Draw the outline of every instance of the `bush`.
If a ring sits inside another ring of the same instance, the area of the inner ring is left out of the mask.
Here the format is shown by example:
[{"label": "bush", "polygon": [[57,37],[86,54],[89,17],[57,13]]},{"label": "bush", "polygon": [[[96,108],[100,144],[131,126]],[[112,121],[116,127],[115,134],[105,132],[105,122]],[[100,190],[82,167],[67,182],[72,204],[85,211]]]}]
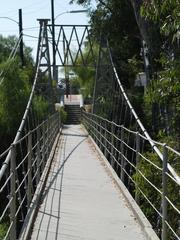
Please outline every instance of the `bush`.
[{"label": "bush", "polygon": [[[138,186],[149,200],[156,208],[160,213],[162,210],[162,205],[161,207],[162,198],[161,194],[156,191],[143,177],[138,171],[132,176]],[[162,171],[157,169],[151,164],[147,161],[141,158],[137,165],[137,169],[157,188],[162,192]],[[159,235],[161,232],[161,219],[156,212],[148,202],[142,194],[138,188],[135,190],[139,200],[139,204],[141,208]],[[167,196],[170,200],[176,207],[178,209],[180,209],[179,195],[178,193],[180,188],[172,179],[168,177],[167,180]],[[169,203],[167,207],[168,215],[168,222],[174,230],[176,232],[178,228],[179,215],[173,208]],[[180,171],[180,157],[169,151],[168,152],[168,161],[171,165],[176,171],[178,174]],[[154,164],[161,168],[162,168],[162,162],[156,153],[152,152],[146,152],[142,154],[150,161]],[[170,231],[168,231],[168,239],[175,239]]]},{"label": "bush", "polygon": [[0,130],[1,128],[0,135],[0,139],[3,139],[3,143],[4,147],[8,146],[14,137],[18,128],[24,112],[29,97],[30,89],[29,76],[28,72],[24,69],[19,68],[19,63],[17,59],[13,60],[8,60],[7,62],[0,64],[0,72],[2,71],[4,72],[3,77],[4,77],[1,85],[0,86]]},{"label": "bush", "polygon": [[49,104],[48,103],[42,96],[35,96],[33,100],[33,107],[37,115],[39,123],[42,122],[42,119],[43,121],[46,116],[47,118]]},{"label": "bush", "polygon": [[58,111],[60,114],[60,116],[62,123],[65,123],[67,118],[67,113],[64,109],[64,107],[62,107],[58,109]]},{"label": "bush", "polygon": [[3,240],[7,232],[8,228],[8,224],[6,223],[1,223],[0,226],[0,240]]}]

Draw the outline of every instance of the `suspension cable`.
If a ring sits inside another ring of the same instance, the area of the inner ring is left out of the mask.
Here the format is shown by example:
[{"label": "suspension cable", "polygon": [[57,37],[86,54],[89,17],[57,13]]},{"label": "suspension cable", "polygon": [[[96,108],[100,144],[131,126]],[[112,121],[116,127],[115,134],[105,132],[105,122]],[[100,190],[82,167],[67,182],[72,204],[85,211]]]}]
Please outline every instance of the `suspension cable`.
[{"label": "suspension cable", "polygon": [[[13,142],[12,145],[13,145],[18,141],[20,137],[28,115],[31,103],[32,103],[33,95],[34,97],[35,89],[39,72],[40,63],[42,50],[43,46],[43,44],[42,43],[40,50],[40,52],[38,60],[36,67],[36,71],[32,88],[27,105],[21,122],[18,130],[15,137]],[[0,180],[1,180],[9,164],[11,156],[11,152],[12,150],[10,149],[6,158],[0,170]],[[40,33],[42,34],[41,36],[43,40],[42,41],[44,40],[44,37],[42,33],[43,31]]]},{"label": "suspension cable", "polygon": [[[115,67],[112,56],[108,40],[107,42],[107,45],[108,51],[110,58],[111,63],[115,76],[120,88],[123,95],[134,117],[142,131],[148,140],[150,144],[154,150],[163,162],[163,156],[159,149],[156,146],[152,140],[152,139],[139,118],[131,104],[123,87],[120,80]],[[175,178],[179,185],[180,185],[180,178],[171,165],[168,162],[168,169],[171,173],[174,178]]]},{"label": "suspension cable", "polygon": [[[17,41],[12,49],[8,58],[8,61],[13,60],[15,57],[19,47],[21,41],[23,36],[21,34],[21,37],[19,37],[18,41]],[[6,73],[5,70],[2,70],[0,74],[0,78],[2,76],[2,77],[0,81],[0,86],[3,82],[5,77],[6,76],[9,69],[11,65],[11,63],[10,61],[6,70]],[[3,76],[1,75],[5,75]]]}]

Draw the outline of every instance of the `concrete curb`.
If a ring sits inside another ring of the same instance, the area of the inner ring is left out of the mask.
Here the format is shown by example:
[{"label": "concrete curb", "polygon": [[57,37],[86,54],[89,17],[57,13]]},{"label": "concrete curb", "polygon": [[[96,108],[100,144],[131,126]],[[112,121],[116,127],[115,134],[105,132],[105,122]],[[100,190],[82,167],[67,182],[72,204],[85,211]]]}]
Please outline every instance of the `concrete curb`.
[{"label": "concrete curb", "polygon": [[147,240],[159,240],[158,236],[156,234],[152,228],[151,224],[150,223],[131,195],[125,186],[119,178],[114,170],[97,145],[91,136],[89,136],[90,139],[98,153],[100,157],[103,161],[105,165],[106,169],[110,174],[115,182],[116,186],[119,188],[127,202],[129,206],[133,212],[139,223],[147,238]]},{"label": "concrete curb", "polygon": [[45,187],[46,182],[51,165],[52,161],[54,157],[55,153],[59,140],[61,133],[61,129],[56,138],[51,151],[48,159],[43,173],[40,180],[35,192],[35,193],[30,206],[24,222],[20,235],[18,239],[21,240],[26,240],[30,239],[31,230],[35,220],[37,213],[42,194]]}]

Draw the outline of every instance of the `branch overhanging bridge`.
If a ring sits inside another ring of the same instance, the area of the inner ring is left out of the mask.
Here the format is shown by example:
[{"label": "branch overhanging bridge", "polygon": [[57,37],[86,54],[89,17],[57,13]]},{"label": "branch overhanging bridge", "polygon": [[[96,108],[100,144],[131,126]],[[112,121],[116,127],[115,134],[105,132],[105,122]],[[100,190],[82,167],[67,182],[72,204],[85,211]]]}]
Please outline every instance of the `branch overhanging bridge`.
[{"label": "branch overhanging bridge", "polygon": [[[145,239],[180,239],[180,203],[179,199],[180,181],[176,164],[180,159],[180,153],[167,145],[153,140],[137,115],[119,78],[108,41],[101,41],[94,46],[93,35],[88,26],[55,26],[56,32],[54,44],[52,38],[52,27],[46,19],[41,19],[37,55],[35,76],[28,102],[19,128],[13,142],[6,151],[0,154],[1,165],[0,174],[0,196],[1,200],[0,215],[0,224],[5,227],[3,239]],[[72,69],[74,67],[94,68],[94,92],[92,112],[86,112],[81,102],[81,125],[63,125],[58,111],[56,112],[54,106],[59,100],[56,87],[53,82],[58,79],[58,74],[67,74],[67,68]],[[46,99],[46,108],[39,112],[37,106],[36,99]],[[52,52],[50,48],[51,44],[56,49],[51,60]],[[151,218],[151,225],[144,215]],[[86,56],[82,53],[87,47]],[[44,117],[43,110],[46,114],[48,108],[48,115]],[[148,172],[152,173],[151,178],[149,178]]]}]

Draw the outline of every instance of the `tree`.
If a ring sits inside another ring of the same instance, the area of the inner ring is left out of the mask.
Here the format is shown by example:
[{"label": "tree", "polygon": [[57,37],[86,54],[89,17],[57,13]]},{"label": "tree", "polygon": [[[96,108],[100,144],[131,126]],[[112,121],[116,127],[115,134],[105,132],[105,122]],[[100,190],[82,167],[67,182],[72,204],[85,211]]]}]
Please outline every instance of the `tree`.
[{"label": "tree", "polygon": [[[17,42],[18,42],[18,38],[16,36],[12,36],[4,37],[1,35],[0,36],[0,63],[7,60],[11,52],[14,48],[15,47]],[[24,55],[25,63],[29,65],[34,63],[33,62],[33,61],[31,53],[32,53],[32,49],[30,47],[24,46]],[[17,57],[18,52],[18,50],[16,55]]]},{"label": "tree", "polygon": [[141,9],[142,15],[148,20],[153,22],[159,26],[160,33],[162,41],[161,40],[160,53],[159,58],[154,60],[158,63],[157,71],[154,75],[154,81],[150,85],[147,92],[146,97],[146,101],[150,107],[155,105],[155,110],[152,112],[154,117],[153,121],[156,125],[156,133],[160,132],[169,135],[173,136],[175,141],[179,141],[180,137],[180,97],[180,84],[179,80],[180,74],[179,67],[180,69],[180,55],[179,40],[180,34],[179,30],[180,20],[179,16],[180,4],[179,0],[167,1],[169,0],[161,1],[156,0],[152,1],[145,1]]},{"label": "tree", "polygon": [[[84,97],[85,98],[92,98],[93,94],[95,77],[96,72],[95,67],[95,63],[97,60],[98,55],[99,47],[96,43],[93,43],[91,47],[89,44],[85,44],[85,48],[83,50],[83,54],[82,52],[83,58],[80,55],[76,62],[78,66],[71,69],[71,71],[75,73],[75,77],[73,81],[75,85],[77,83],[79,84],[80,90]],[[85,61],[88,66],[89,67],[84,67],[84,62],[82,61]],[[92,46],[92,50],[91,48]],[[92,53],[93,51],[93,55]]]},{"label": "tree", "polygon": [[151,0],[149,1],[144,1],[143,6],[141,11],[143,16],[145,16],[147,20],[148,19],[152,20],[154,22],[158,23],[160,30],[161,34],[168,39],[168,43],[171,44],[177,42],[179,44],[178,42],[180,37],[180,32],[179,28],[180,22],[179,14],[180,8],[180,4],[179,0],[171,0],[173,1],[167,0],[162,1],[156,0]]},{"label": "tree", "polygon": [[[161,236],[162,223],[161,218],[157,213],[150,203],[151,202],[156,209],[162,214],[162,204],[161,206],[162,199],[162,195],[153,187],[148,182],[150,182],[158,189],[162,192],[162,173],[159,168],[158,170],[155,166],[162,168],[162,162],[158,156],[155,152],[145,151],[143,154],[144,158],[140,158],[140,162],[139,160],[137,166],[138,171],[132,176],[137,185],[136,193],[138,196],[139,205],[149,220],[159,236]],[[169,177],[167,177],[167,198],[175,205],[177,209],[180,209],[179,194],[177,194],[179,190],[179,186]],[[171,204],[167,203],[167,220],[170,225],[175,232],[178,233],[178,227],[179,215],[174,209]],[[180,158],[172,152],[168,150],[168,163],[176,170],[179,175],[180,172]],[[169,137],[164,137],[166,138],[161,139],[169,145],[173,145],[174,149],[177,147],[177,143],[173,139]],[[167,228],[167,239],[173,240],[177,239],[169,228]],[[149,180],[147,182],[144,177]],[[160,151],[163,151],[162,147]],[[150,201],[148,203],[147,199]]]},{"label": "tree", "polygon": [[117,70],[119,74],[124,85],[129,88],[133,86],[136,73],[134,66],[132,63],[131,59],[139,61],[141,59],[140,54],[141,44],[141,40],[140,33],[137,26],[132,6],[131,6],[130,2],[123,0],[118,1],[112,0],[110,1],[99,1],[96,11],[95,9],[91,14],[91,20],[90,20],[92,31],[96,38],[96,42],[100,37],[100,32],[102,39],[108,38],[111,49],[112,49],[113,59],[116,65]]},{"label": "tree", "polygon": [[26,106],[30,91],[30,85],[28,69],[23,69],[19,68],[19,63],[18,59],[14,59],[16,60],[11,60],[4,62],[0,64],[0,72],[2,69],[6,73],[3,81],[0,87],[0,130],[1,128],[0,135],[0,139],[3,139],[3,143],[0,147],[8,147],[14,136],[17,130],[24,111]]},{"label": "tree", "polygon": [[31,48],[24,46],[24,49],[26,66],[22,68],[21,67],[20,59],[18,55],[18,50],[14,58],[9,59],[10,54],[17,42],[18,38],[14,36],[10,36],[6,38],[0,35],[0,70],[1,74],[0,79],[0,139],[3,139],[1,146],[1,150],[7,148],[12,141],[18,128],[23,114],[26,106],[29,95],[34,72],[33,60],[31,54]]},{"label": "tree", "polygon": [[[121,12],[120,19],[116,18],[116,20],[112,23],[117,24],[121,24],[121,20],[123,19],[123,22],[130,23],[132,18],[135,25],[138,26],[139,30],[139,35],[141,35],[141,39],[145,41],[147,44],[149,48],[150,54],[153,56],[158,56],[159,51],[159,47],[161,43],[161,38],[160,38],[158,25],[155,24],[151,21],[145,17],[141,15],[141,8],[143,4],[144,3],[148,1],[144,0],[129,0],[125,1],[121,0],[120,1],[110,0],[111,1],[103,0],[98,0],[98,5],[103,7],[105,9],[111,13],[111,15],[116,15],[116,12]],[[81,4],[85,6],[90,5],[91,1],[92,0],[71,0],[70,4],[71,3],[76,2],[76,3]],[[114,4],[115,2],[116,8],[114,8],[110,5]],[[128,6],[128,9],[124,9],[125,6]],[[133,32],[133,30],[131,27],[131,31]],[[126,17],[125,15],[126,12]],[[135,23],[136,20],[136,25]]]},{"label": "tree", "polygon": [[[118,1],[112,0],[100,0],[97,5],[97,9],[91,14],[91,23],[93,31],[98,35],[101,30],[104,35],[109,37],[115,63],[120,77],[123,84],[127,87],[133,86],[133,80],[138,70],[143,69],[141,64],[137,70],[136,65],[128,63],[137,63],[140,59],[139,55],[141,39],[145,41],[148,47],[149,53],[148,55],[150,64],[149,73],[151,82],[146,93],[145,101],[146,99],[145,110],[148,109],[147,115],[152,119],[148,129],[151,130],[156,134],[161,131],[168,135],[174,135],[175,139],[180,139],[180,130],[179,83],[180,51],[179,43],[180,35],[179,27],[180,23],[179,13],[180,9],[180,4],[179,0],[149,0],[132,0],[126,1],[122,0]],[[83,5],[90,4],[91,0],[73,0],[70,2],[75,2]]]}]

